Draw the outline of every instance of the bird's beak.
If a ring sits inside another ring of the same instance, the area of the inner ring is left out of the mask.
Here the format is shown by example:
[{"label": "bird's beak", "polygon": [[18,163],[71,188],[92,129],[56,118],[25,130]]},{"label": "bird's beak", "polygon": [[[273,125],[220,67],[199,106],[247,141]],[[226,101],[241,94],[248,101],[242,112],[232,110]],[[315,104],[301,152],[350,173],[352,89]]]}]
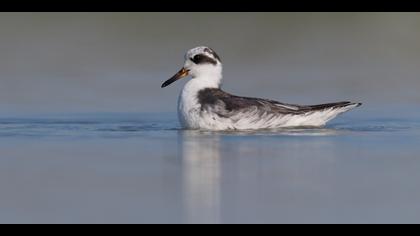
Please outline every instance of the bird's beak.
[{"label": "bird's beak", "polygon": [[172,77],[163,83],[161,87],[163,88],[166,87],[176,81],[187,76],[188,76],[188,72],[189,72],[187,69],[183,68]]}]

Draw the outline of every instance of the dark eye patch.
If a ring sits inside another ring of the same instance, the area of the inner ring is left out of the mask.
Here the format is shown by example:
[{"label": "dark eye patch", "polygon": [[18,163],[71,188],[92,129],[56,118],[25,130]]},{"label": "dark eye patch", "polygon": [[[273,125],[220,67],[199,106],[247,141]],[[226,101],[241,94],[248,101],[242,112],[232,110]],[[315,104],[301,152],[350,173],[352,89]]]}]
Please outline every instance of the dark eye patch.
[{"label": "dark eye patch", "polygon": [[196,55],[192,58],[190,58],[192,62],[193,61],[196,64],[202,64],[209,63],[215,65],[217,64],[217,61],[203,54],[199,54],[197,55]]}]

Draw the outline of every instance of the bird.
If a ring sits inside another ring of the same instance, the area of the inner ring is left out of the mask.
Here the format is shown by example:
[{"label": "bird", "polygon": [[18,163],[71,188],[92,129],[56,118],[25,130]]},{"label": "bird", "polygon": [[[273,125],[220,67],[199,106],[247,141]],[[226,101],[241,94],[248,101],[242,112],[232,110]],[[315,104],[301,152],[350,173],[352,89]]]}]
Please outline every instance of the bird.
[{"label": "bird", "polygon": [[295,105],[262,98],[244,97],[233,95],[221,89],[222,81],[222,63],[220,58],[214,50],[206,46],[198,46],[187,51],[184,57],[185,61],[182,69],[169,79],[162,84],[161,88],[166,87],[180,79],[190,76],[191,78],[184,86],[178,98],[178,118],[183,129],[204,130],[247,130],[274,129],[304,127],[323,127],[328,122],[333,119],[338,115],[362,105],[362,103],[346,101],[316,105]]}]

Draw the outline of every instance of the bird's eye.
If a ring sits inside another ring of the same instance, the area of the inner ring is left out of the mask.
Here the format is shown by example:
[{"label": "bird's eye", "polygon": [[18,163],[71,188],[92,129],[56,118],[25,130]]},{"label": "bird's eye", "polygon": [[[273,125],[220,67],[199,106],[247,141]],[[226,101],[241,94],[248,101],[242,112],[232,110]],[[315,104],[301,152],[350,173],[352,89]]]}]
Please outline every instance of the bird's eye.
[{"label": "bird's eye", "polygon": [[201,62],[202,56],[200,55],[196,55],[191,59],[195,64],[199,64]]}]

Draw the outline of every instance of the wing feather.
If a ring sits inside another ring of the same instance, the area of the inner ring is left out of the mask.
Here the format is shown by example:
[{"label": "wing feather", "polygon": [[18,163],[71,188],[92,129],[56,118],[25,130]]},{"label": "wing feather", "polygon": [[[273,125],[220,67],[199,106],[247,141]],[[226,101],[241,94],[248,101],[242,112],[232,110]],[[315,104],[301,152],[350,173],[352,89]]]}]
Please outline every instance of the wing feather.
[{"label": "wing feather", "polygon": [[241,114],[247,114],[271,116],[280,115],[292,115],[308,113],[330,109],[339,108],[355,104],[354,103],[348,102],[343,102],[314,105],[305,106],[283,103],[274,100],[246,97],[235,96],[225,92],[220,89],[204,89],[199,92],[198,99],[201,105],[202,105],[201,110],[210,110],[220,116],[225,118],[236,117]]}]

